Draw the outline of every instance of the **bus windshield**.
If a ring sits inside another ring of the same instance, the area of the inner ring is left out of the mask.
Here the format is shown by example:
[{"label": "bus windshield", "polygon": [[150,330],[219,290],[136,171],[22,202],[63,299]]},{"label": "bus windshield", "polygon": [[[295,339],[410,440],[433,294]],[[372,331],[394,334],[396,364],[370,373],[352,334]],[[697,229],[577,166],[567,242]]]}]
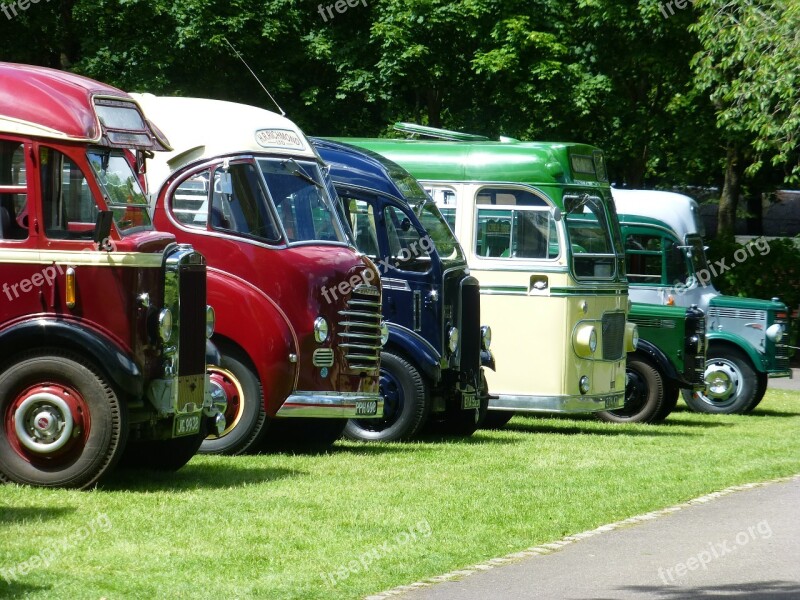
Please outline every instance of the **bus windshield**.
[{"label": "bus windshield", "polygon": [[343,230],[317,164],[311,161],[303,160],[270,158],[258,160],[258,164],[266,182],[280,221],[289,243],[328,242],[348,243],[348,236]]},{"label": "bus windshield", "polygon": [[89,161],[108,204],[108,208],[112,211],[115,223],[121,234],[125,235],[142,228],[151,229],[152,225],[148,210],[148,203],[135,174],[122,150],[93,149],[87,153]]},{"label": "bus windshield", "polygon": [[443,263],[466,263],[462,249],[450,227],[432,200],[426,196],[425,200],[419,201],[414,207],[414,212],[426,231],[430,240],[435,247]]},{"label": "bus windshield", "polygon": [[608,279],[615,275],[617,259],[615,248],[603,201],[599,196],[582,193],[564,195],[563,200],[566,214],[565,221],[569,247],[571,248],[572,260],[574,274],[577,279]]}]

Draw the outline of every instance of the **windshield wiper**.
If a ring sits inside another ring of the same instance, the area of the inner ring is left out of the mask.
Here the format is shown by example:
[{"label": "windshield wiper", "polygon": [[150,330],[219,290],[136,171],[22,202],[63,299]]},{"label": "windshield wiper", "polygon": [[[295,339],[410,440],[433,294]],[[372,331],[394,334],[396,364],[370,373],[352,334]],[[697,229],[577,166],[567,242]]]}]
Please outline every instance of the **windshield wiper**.
[{"label": "windshield wiper", "polygon": [[318,188],[322,190],[322,185],[313,178],[292,158],[284,161],[281,164],[283,168],[293,175],[297,176]]}]

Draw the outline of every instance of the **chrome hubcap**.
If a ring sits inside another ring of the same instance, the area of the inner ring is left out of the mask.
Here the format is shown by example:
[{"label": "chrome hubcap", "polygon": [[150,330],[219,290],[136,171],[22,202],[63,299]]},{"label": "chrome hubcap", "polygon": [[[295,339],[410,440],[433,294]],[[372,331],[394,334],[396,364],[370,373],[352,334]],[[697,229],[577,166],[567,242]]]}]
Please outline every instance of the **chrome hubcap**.
[{"label": "chrome hubcap", "polygon": [[70,440],[74,427],[74,423],[69,406],[64,400],[53,394],[45,392],[38,392],[25,399],[19,406],[14,414],[15,432],[21,445],[31,451],[40,454],[51,454],[61,449]]}]

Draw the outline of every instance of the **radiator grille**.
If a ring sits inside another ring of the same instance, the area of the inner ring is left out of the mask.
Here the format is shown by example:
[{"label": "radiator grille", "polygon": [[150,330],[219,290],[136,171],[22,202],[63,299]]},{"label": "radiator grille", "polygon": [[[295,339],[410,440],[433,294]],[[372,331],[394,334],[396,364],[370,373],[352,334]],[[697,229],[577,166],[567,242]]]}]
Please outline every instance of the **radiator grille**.
[{"label": "radiator grille", "polygon": [[670,329],[675,329],[676,325],[675,321],[667,319],[662,319],[651,317],[634,317],[629,317],[629,321],[636,324],[638,327],[643,328]]},{"label": "radiator grille", "polygon": [[461,373],[467,376],[467,380],[472,381],[479,372],[480,362],[481,335],[480,330],[480,288],[476,279],[470,277],[463,280],[461,286],[461,316],[459,325],[460,339],[460,352],[459,361]]},{"label": "radiator grille", "polygon": [[[776,368],[783,370],[786,370],[790,368],[789,361],[789,347],[784,343],[778,343],[776,346]],[[789,326],[788,322],[786,320],[778,319],[775,322],[783,326],[784,334],[784,340],[788,338]]]},{"label": "radiator grille", "polygon": [[705,356],[707,343],[706,336],[706,329],[705,316],[687,317],[687,324],[693,320],[694,324],[693,328],[687,326],[686,336],[689,338],[696,337],[698,341],[697,345],[692,344],[687,340],[685,367],[685,377],[692,383],[699,385],[704,384],[705,372]]},{"label": "radiator grille", "polygon": [[[206,322],[206,273],[204,265],[181,265],[178,280],[180,288],[179,293],[179,341],[180,345],[179,349],[178,376],[201,375],[205,373],[205,356],[206,340],[205,336]],[[202,403],[202,385],[201,387],[201,405]]]},{"label": "radiator grille", "polygon": [[725,308],[712,307],[708,311],[708,319],[720,318],[743,319],[750,321],[762,322],[766,322],[767,315],[765,311],[760,310]]},{"label": "radiator grille", "polygon": [[313,365],[316,367],[331,367],[334,363],[334,353],[332,349],[326,348],[319,348],[314,351],[312,359]]},{"label": "radiator grille", "polygon": [[604,314],[602,320],[602,351],[604,360],[618,360],[623,357],[625,328],[626,319],[624,313],[620,312]]},{"label": "radiator grille", "polygon": [[339,312],[340,319],[339,326],[339,335],[342,339],[340,346],[344,352],[348,367],[354,370],[377,370],[379,365],[381,346],[381,333],[380,329],[381,317],[381,310],[380,291],[376,286],[360,285],[354,289],[347,303],[347,309]]}]

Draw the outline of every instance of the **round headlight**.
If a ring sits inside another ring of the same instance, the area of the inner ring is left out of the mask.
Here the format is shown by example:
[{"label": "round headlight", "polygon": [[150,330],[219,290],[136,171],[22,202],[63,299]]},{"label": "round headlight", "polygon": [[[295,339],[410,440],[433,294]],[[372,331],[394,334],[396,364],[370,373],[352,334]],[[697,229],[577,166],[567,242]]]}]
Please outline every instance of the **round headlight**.
[{"label": "round headlight", "polygon": [[584,375],[580,379],[579,383],[580,393],[584,394],[588,393],[590,389],[590,381],[589,377]]},{"label": "round headlight", "polygon": [[388,326],[385,321],[382,320],[380,325],[381,339],[381,345],[384,346],[388,342],[389,336],[389,330]]},{"label": "round headlight", "polygon": [[639,338],[639,336],[638,327],[634,327],[633,333],[632,336],[632,345],[634,350],[638,348]]},{"label": "round headlight", "polygon": [[206,338],[210,339],[214,333],[215,325],[215,312],[212,306],[207,305],[206,312],[206,328],[205,330]]},{"label": "round headlight", "polygon": [[573,345],[576,354],[581,358],[591,358],[594,354],[597,348],[597,335],[595,327],[592,325],[585,324],[578,327],[574,335]]},{"label": "round headlight", "polygon": [[448,348],[451,353],[454,353],[458,347],[459,339],[459,333],[457,328],[451,327],[449,331],[448,338]]},{"label": "round headlight", "polygon": [[159,312],[157,323],[157,330],[160,338],[163,343],[167,343],[171,338],[173,327],[173,318],[170,309],[164,308]]},{"label": "round headlight", "polygon": [[329,333],[329,327],[327,321],[322,317],[317,317],[314,322],[314,335],[315,339],[318,343],[322,343],[326,341],[328,337]]},{"label": "round headlight", "polygon": [[483,350],[487,351],[491,348],[492,335],[491,328],[488,326],[481,326],[481,332],[482,346]]},{"label": "round headlight", "polygon": [[778,343],[782,340],[784,332],[783,328],[781,324],[776,323],[767,328],[765,333],[767,338],[773,342]]}]

